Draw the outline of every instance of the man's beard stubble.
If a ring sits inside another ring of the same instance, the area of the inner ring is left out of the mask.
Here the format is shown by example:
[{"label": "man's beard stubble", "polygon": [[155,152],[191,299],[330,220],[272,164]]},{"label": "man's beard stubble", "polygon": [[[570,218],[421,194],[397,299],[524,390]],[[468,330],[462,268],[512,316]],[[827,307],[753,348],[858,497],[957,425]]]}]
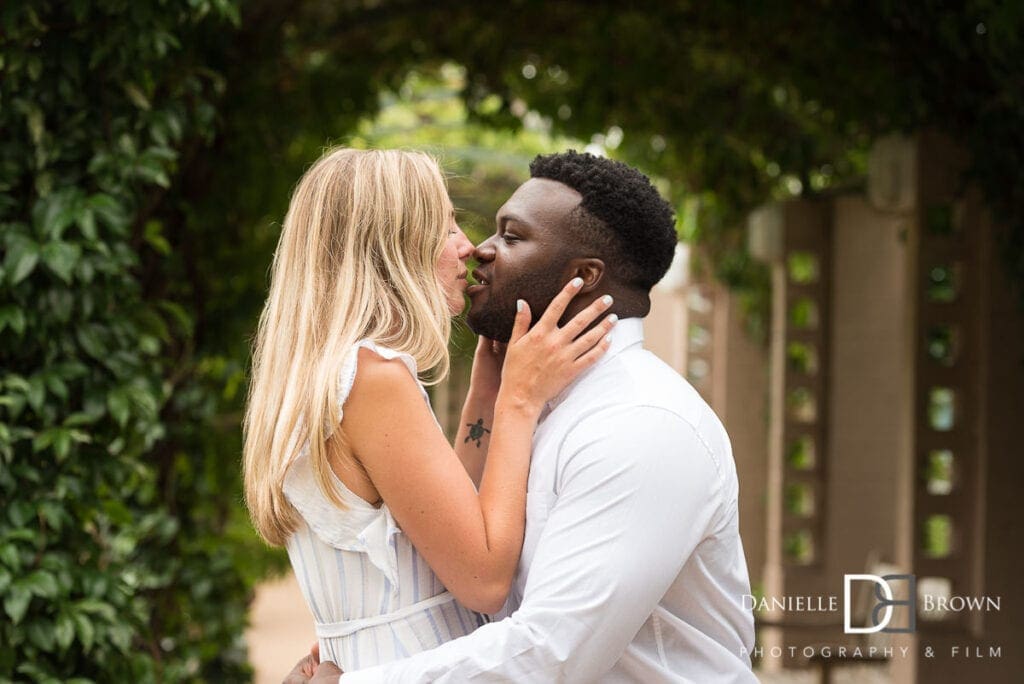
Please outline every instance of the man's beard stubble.
[{"label": "man's beard stubble", "polygon": [[558,281],[558,276],[549,272],[544,272],[537,274],[518,274],[508,280],[498,293],[493,285],[488,287],[486,302],[478,307],[471,304],[466,321],[471,330],[477,334],[501,342],[508,342],[515,322],[517,299],[525,299],[530,306],[531,314],[531,327],[539,320],[548,306],[565,284]]}]

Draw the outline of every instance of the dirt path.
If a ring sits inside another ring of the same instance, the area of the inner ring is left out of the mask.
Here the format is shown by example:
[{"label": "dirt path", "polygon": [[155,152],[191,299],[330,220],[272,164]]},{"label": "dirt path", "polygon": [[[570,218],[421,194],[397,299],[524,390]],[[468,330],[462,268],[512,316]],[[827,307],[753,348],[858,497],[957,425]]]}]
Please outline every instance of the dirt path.
[{"label": "dirt path", "polygon": [[262,584],[257,588],[256,597],[251,608],[251,625],[246,634],[250,661],[255,670],[254,684],[279,684],[298,659],[307,652],[315,640],[312,618],[294,576],[290,571],[283,578]]}]

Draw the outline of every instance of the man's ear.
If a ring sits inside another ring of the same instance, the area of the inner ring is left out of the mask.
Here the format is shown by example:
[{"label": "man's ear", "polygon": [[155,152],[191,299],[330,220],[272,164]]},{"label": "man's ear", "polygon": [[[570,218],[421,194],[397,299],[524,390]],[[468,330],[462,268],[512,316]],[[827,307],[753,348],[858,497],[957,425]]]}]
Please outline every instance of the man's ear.
[{"label": "man's ear", "polygon": [[605,265],[604,261],[598,258],[587,258],[581,257],[572,259],[569,264],[569,278],[578,277],[582,278],[583,282],[581,292],[586,293],[593,291],[602,280],[605,272]]}]

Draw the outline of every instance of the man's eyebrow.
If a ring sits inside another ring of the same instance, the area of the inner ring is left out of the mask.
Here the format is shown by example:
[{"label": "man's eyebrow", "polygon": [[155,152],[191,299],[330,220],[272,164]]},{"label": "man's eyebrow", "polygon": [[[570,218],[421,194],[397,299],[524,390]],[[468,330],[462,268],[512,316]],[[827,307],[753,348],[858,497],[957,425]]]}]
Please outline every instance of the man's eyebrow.
[{"label": "man's eyebrow", "polygon": [[510,213],[506,213],[498,218],[498,222],[499,226],[503,226],[510,221],[525,225],[530,225],[526,221],[519,217],[518,215]]}]

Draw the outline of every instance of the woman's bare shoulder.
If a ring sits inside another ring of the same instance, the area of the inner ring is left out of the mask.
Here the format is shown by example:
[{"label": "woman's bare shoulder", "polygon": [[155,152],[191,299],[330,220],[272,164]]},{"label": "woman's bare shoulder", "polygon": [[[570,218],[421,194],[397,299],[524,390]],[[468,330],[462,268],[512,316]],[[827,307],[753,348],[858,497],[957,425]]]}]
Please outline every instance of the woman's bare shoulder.
[{"label": "woman's bare shoulder", "polygon": [[385,404],[390,405],[389,414],[397,404],[405,410],[412,406],[422,409],[426,407],[418,382],[401,358],[386,358],[370,348],[364,346],[358,349],[357,366],[354,382],[346,404],[346,414],[350,414],[353,409],[374,411],[384,408]]}]

